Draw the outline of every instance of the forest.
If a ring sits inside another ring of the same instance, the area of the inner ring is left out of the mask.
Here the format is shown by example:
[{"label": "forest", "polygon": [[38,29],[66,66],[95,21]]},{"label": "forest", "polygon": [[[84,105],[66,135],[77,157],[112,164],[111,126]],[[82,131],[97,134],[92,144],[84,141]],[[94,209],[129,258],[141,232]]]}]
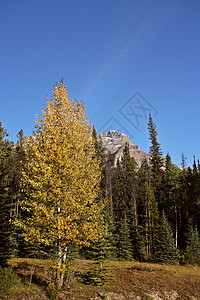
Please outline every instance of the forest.
[{"label": "forest", "polygon": [[200,266],[200,162],[194,157],[193,167],[187,167],[186,159],[183,153],[181,168],[173,164],[169,153],[164,159],[158,136],[156,125],[150,114],[147,128],[151,145],[149,149],[151,156],[150,161],[144,160],[139,167],[129,152],[129,144],[125,145],[122,158],[115,163],[113,155],[104,149],[93,125],[89,124],[85,114],[83,102],[69,100],[66,88],[62,81],[60,85],[54,86],[54,97],[47,100],[47,106],[43,111],[43,119],[37,118],[35,130],[31,137],[23,137],[23,129],[18,134],[18,142],[15,144],[8,139],[8,133],[0,122],[0,267],[6,268],[9,260],[14,257],[52,259],[53,278],[48,287],[49,290],[62,289],[65,280],[69,273],[71,260],[75,258],[93,259],[98,267],[98,271],[93,278],[96,282],[106,280],[106,272],[103,267],[105,260],[116,261],[135,261],[174,265],[189,265]]}]

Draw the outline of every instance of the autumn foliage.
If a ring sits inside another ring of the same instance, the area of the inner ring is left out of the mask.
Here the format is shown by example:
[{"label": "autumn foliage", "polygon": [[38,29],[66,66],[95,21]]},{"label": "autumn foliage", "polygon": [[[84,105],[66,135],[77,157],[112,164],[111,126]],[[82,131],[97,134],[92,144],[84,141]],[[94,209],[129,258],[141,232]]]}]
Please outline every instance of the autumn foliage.
[{"label": "autumn foliage", "polygon": [[92,138],[92,127],[89,123],[85,115],[84,104],[81,102],[70,100],[68,96],[67,90],[62,81],[59,85],[55,85],[53,98],[47,100],[47,105],[43,110],[43,118],[36,117],[36,130],[33,135],[28,140],[26,149],[27,155],[27,161],[23,170],[21,185],[23,196],[21,203],[22,209],[26,211],[28,216],[25,220],[18,221],[18,225],[23,228],[26,240],[36,243],[41,243],[47,246],[53,246],[56,252],[56,282],[57,286],[61,287],[63,283],[63,277],[65,272],[67,257],[70,245],[74,244],[83,245],[87,245],[101,236],[101,229],[99,225],[103,206],[99,199],[97,202],[97,196],[99,191],[100,173],[99,165],[96,158],[94,144]]}]

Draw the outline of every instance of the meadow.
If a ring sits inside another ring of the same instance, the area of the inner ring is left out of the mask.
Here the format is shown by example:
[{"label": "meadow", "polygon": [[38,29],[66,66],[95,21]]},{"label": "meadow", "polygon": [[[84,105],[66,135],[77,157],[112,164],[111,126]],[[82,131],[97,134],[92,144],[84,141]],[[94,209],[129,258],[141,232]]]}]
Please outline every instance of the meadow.
[{"label": "meadow", "polygon": [[[85,260],[77,259],[74,263],[73,271],[67,280],[65,289],[59,294],[58,299],[62,299],[87,300],[91,299],[96,300],[105,299],[109,300],[142,299],[200,299],[200,267],[188,265],[180,266],[174,266],[146,263],[142,263],[134,261],[110,261],[106,263],[109,270],[113,276],[110,282],[107,282],[103,285],[96,285],[83,280],[88,271],[93,267],[94,262],[90,260]],[[55,299],[53,295],[48,294],[47,289],[48,282],[51,280],[51,268],[49,260],[25,258],[14,258],[9,261],[9,269],[13,270],[14,274],[17,274],[17,279],[10,289],[3,293],[1,289],[0,299],[17,300],[40,300]]]}]

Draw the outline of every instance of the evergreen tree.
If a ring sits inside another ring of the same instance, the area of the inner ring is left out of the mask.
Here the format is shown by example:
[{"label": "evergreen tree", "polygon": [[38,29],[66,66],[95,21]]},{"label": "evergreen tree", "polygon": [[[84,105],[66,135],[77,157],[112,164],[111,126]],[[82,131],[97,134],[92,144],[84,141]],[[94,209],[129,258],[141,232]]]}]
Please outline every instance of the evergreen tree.
[{"label": "evergreen tree", "polygon": [[149,259],[155,254],[155,245],[160,232],[159,219],[158,205],[154,195],[154,192],[151,186],[151,184],[150,183],[147,187],[146,191],[145,200],[145,206],[146,214],[145,212],[146,222],[145,220],[146,239],[147,251]]},{"label": "evergreen tree", "polygon": [[133,231],[132,233],[133,237],[132,241],[133,253],[133,258],[139,261],[146,261],[148,257],[146,242],[147,232],[146,234],[145,228],[142,224],[141,226],[138,222],[138,225],[133,227]]},{"label": "evergreen tree", "polygon": [[185,235],[184,233],[188,230],[187,225],[189,221],[190,216],[191,218],[190,211],[191,207],[189,193],[191,177],[191,170],[185,166],[188,164],[186,162],[187,158],[182,153],[182,158],[180,174],[180,181],[179,202],[179,206],[180,208],[178,216],[179,218],[179,228],[178,226],[179,234],[178,245],[181,250],[185,249],[186,246]]},{"label": "evergreen tree", "polygon": [[173,233],[170,225],[166,217],[164,211],[162,214],[161,220],[160,235],[156,242],[155,261],[161,263],[172,264],[177,264],[179,263],[180,255],[179,251],[176,247],[175,245],[175,241],[173,237]]},{"label": "evergreen tree", "polygon": [[152,175],[152,187],[153,187],[156,200],[158,201],[159,207],[161,209],[162,196],[161,189],[162,191],[162,186],[163,166],[162,151],[160,147],[160,145],[157,140],[157,135],[156,126],[152,119],[151,114],[149,114],[148,131],[149,129],[149,138],[151,142],[151,145],[149,149],[149,153],[151,154],[150,162]]},{"label": "evergreen tree", "polygon": [[11,210],[11,205],[10,196],[12,177],[12,145],[6,138],[8,135],[6,131],[3,127],[0,121],[0,266],[6,266],[8,260],[13,253],[14,248],[13,227],[10,222]]},{"label": "evergreen tree", "polygon": [[198,227],[199,230],[200,228],[200,173],[196,164],[195,155],[194,157],[193,170],[192,172],[189,190],[190,202],[191,215],[193,215],[194,223],[196,223]]},{"label": "evergreen tree", "polygon": [[14,162],[12,168],[13,172],[12,185],[12,195],[13,195],[11,200],[13,209],[12,212],[12,216],[17,216],[21,213],[19,205],[20,189],[20,183],[22,176],[22,169],[24,168],[25,162],[26,156],[25,158],[24,141],[23,130],[20,130],[18,134],[17,133],[18,140],[13,150],[13,158]]},{"label": "evergreen tree", "polygon": [[138,245],[136,249],[139,247],[140,251],[137,253],[143,253],[143,258],[151,258],[155,251],[155,242],[158,236],[159,230],[159,219],[158,206],[151,183],[151,170],[148,164],[147,160],[144,160],[138,172],[138,199],[139,205],[138,209],[139,215],[139,222],[141,226],[140,231],[142,235],[140,236],[140,240],[143,241],[145,236],[146,251],[145,255],[143,244]]},{"label": "evergreen tree", "polygon": [[106,156],[105,173],[105,188],[106,198],[110,201],[112,212],[113,210],[113,205],[112,200],[113,194],[112,196],[113,188],[113,182],[114,168],[114,164],[115,160],[114,155],[109,152],[108,152]]},{"label": "evergreen tree", "polygon": [[193,228],[192,224],[190,222],[189,226],[187,236],[185,252],[185,258],[187,263],[194,265],[196,264],[200,266],[200,240],[199,233],[197,229],[197,227]]},{"label": "evergreen tree", "polygon": [[113,180],[113,204],[114,220],[115,230],[114,234],[115,238],[115,242],[116,250],[118,258],[123,259],[130,259],[131,257],[132,252],[130,238],[130,232],[128,220],[127,215],[128,214],[127,207],[125,199],[124,178],[124,175],[121,163],[118,158],[116,168]]},{"label": "evergreen tree", "polygon": [[165,162],[165,167],[163,181],[163,187],[164,195],[163,208],[168,220],[172,226],[172,228],[175,234],[175,238],[176,248],[178,245],[178,237],[180,222],[179,218],[180,212],[180,201],[181,177],[181,173],[180,169],[171,162],[171,158],[169,154],[167,154]]},{"label": "evergreen tree", "polygon": [[197,168],[195,156],[194,156],[193,169],[193,174],[197,174],[198,170]]},{"label": "evergreen tree", "polygon": [[113,258],[114,254],[114,250],[113,227],[113,219],[112,206],[111,202],[106,196],[106,158],[105,149],[103,148],[102,141],[100,137],[101,136],[97,137],[97,134],[95,128],[93,127],[92,137],[93,137],[96,153],[97,160],[98,160],[101,171],[101,176],[100,191],[98,197],[99,201],[104,203],[104,207],[102,211],[103,218],[102,219],[102,227],[106,228],[106,233],[104,237],[100,240],[95,242],[90,248],[89,250],[90,256],[91,258],[95,259],[98,254],[101,253],[100,257],[102,257],[102,261],[107,258]]},{"label": "evergreen tree", "polygon": [[135,157],[130,157],[129,146],[127,142],[123,150],[123,155],[121,161],[122,168],[123,172],[124,184],[124,195],[127,214],[127,218],[131,231],[133,226],[137,226],[137,202],[136,187],[137,183],[136,174],[136,168],[137,164],[134,158]]},{"label": "evergreen tree", "polygon": [[123,216],[118,225],[118,234],[117,248],[118,258],[121,260],[131,260],[132,258],[132,246],[130,236],[129,224],[128,223],[126,212],[124,212]]},{"label": "evergreen tree", "polygon": [[121,161],[122,168],[123,172],[124,184],[124,195],[126,208],[127,218],[127,223],[130,239],[130,241],[132,245],[132,254],[134,258],[138,257],[139,256],[140,258],[141,253],[143,253],[140,248],[142,245],[141,243],[143,239],[142,240],[141,232],[138,227],[138,212],[137,189],[137,185],[138,183],[136,170],[137,168],[137,164],[134,158],[135,157],[130,157],[129,145],[127,142],[123,150],[123,155]]},{"label": "evergreen tree", "polygon": [[[194,159],[193,168],[188,167],[184,172],[182,170],[182,206],[181,206],[183,222],[182,231],[185,232],[187,231],[187,223],[188,223],[190,219],[194,225],[195,223],[197,226],[198,231],[200,227],[200,174],[196,165],[196,162],[194,157]],[[184,243],[183,246],[185,246]]]}]

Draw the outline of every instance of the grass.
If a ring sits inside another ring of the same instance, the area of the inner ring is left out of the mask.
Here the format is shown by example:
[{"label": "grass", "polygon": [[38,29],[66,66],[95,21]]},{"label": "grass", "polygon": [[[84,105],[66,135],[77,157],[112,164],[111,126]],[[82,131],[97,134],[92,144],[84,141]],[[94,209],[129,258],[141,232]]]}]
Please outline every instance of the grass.
[{"label": "grass", "polygon": [[[200,299],[200,267],[189,266],[173,266],[145,263],[141,263],[133,261],[116,261],[108,262],[114,276],[113,282],[107,283],[103,286],[86,285],[79,280],[87,271],[92,265],[92,261],[82,260],[76,260],[75,265],[76,271],[74,275],[74,281],[72,282],[70,291],[64,290],[60,295],[60,299],[86,300],[98,296],[98,299],[106,299],[106,295],[110,294],[110,299],[114,299],[118,293],[128,299],[136,299],[137,295],[140,299],[144,299],[148,300],[153,299]],[[46,290],[47,282],[50,278],[50,262],[46,260],[18,258],[10,260],[10,266],[18,275],[18,284],[12,287],[9,295],[2,299],[14,300],[19,299],[45,300],[49,298],[46,295]]]}]

